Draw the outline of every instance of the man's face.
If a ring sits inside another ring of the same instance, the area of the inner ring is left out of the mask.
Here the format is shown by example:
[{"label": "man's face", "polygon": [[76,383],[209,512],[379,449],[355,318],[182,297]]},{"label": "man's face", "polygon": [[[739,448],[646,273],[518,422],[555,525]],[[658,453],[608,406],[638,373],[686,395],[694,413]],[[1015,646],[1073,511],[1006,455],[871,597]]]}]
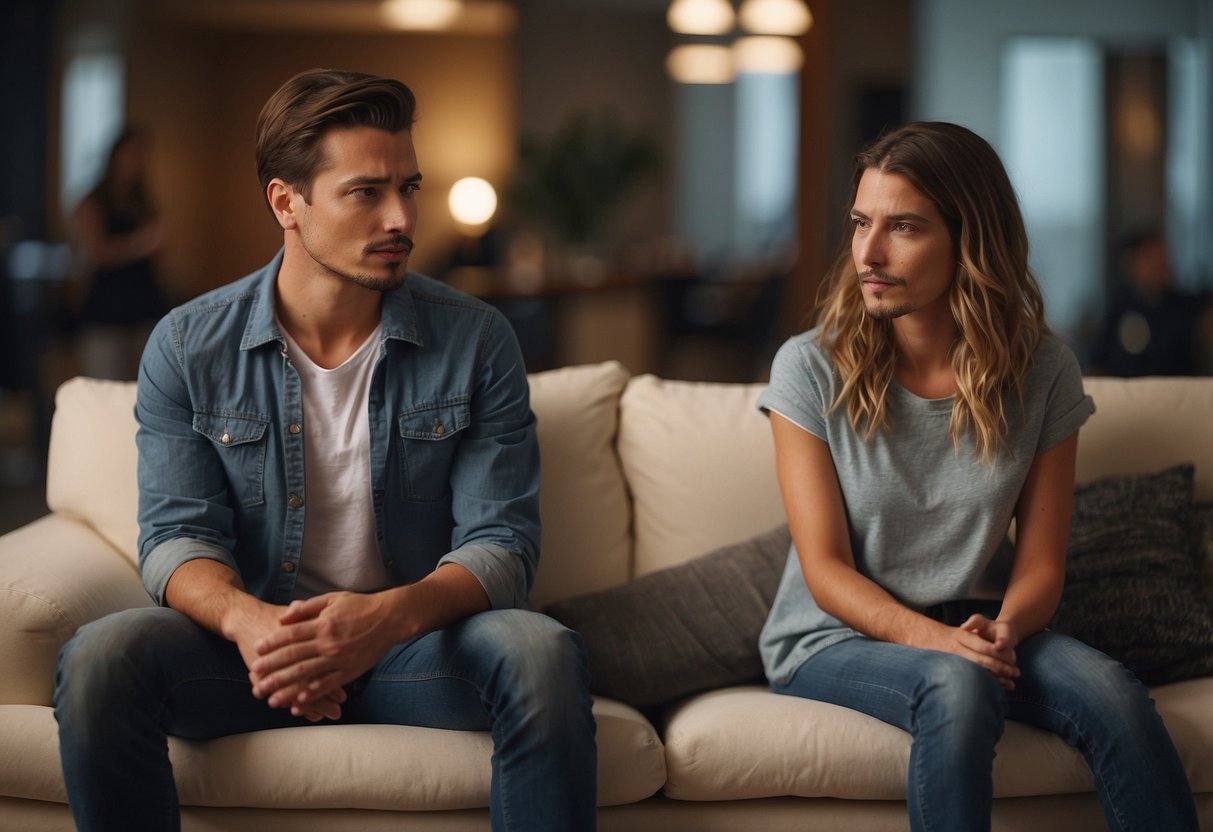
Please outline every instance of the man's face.
[{"label": "man's face", "polygon": [[382,291],[391,291],[403,285],[417,220],[416,194],[421,178],[410,131],[392,133],[372,127],[330,128],[321,139],[324,162],[312,178],[310,205],[298,191],[292,190],[291,200],[300,244],[308,256],[324,271],[367,288]]},{"label": "man's face", "polygon": [[957,269],[954,247],[948,227],[933,204],[902,175],[869,168],[862,175],[851,213],[854,230],[852,241],[853,262],[860,278],[866,311],[876,318],[887,319],[918,313],[929,315],[949,315],[947,294]]}]

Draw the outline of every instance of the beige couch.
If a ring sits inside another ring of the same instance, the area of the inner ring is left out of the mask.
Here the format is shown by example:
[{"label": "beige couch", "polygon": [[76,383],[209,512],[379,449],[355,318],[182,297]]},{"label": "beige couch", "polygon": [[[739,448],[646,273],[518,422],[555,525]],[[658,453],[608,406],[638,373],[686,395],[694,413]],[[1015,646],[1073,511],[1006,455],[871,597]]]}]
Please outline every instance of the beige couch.
[{"label": "beige couch", "polygon": [[[752,406],[761,386],[696,384],[630,376],[616,363],[553,370],[531,378],[543,458],[543,555],[534,597],[537,605],[617,585],[782,523],[767,421]],[[648,717],[618,701],[598,699],[600,829],[611,830],[904,830],[903,790],[909,741],[903,732],[848,710],[774,695],[752,684],[701,694]],[[58,392],[49,462],[48,515],[0,539],[0,830],[70,830],[50,698],[57,651],[79,625],[113,610],[150,603],[135,572],[135,459],[132,385],[75,379]],[[202,742],[171,742],[186,830],[486,830],[491,744],[488,735],[399,727],[327,726],[268,731]],[[1185,459],[1197,465],[1197,499],[1213,500],[1213,380],[1091,380],[1087,383],[1099,409],[1081,433],[1079,481],[1113,473],[1148,472]],[[1078,830],[1103,828],[1089,775],[1079,755],[1050,735],[1012,723],[1000,746],[996,764],[995,829]],[[1153,694],[1179,746],[1206,828],[1213,829],[1213,678],[1157,687]]]}]

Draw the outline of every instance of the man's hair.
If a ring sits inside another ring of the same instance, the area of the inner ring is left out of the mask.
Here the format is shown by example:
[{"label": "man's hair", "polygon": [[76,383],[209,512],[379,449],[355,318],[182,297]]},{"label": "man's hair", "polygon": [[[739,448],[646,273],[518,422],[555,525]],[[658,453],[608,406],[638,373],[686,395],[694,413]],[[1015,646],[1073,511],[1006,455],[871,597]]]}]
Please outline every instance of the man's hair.
[{"label": "man's hair", "polygon": [[[990,463],[1005,442],[1008,425],[1005,404],[1012,394],[1021,401],[1024,380],[1035,349],[1046,329],[1041,291],[1028,266],[1028,241],[1020,210],[1011,182],[997,154],[985,140],[966,128],[943,122],[913,122],[882,137],[856,156],[851,204],[864,172],[869,169],[901,175],[934,204],[949,230],[956,251],[957,272],[948,292],[949,305],[959,332],[950,352],[957,388],[949,429],[954,441],[971,430],[979,458]],[[851,424],[867,438],[888,424],[887,395],[896,364],[891,321],[867,315],[848,237],[821,289],[818,323],[821,343],[830,349],[844,386],[831,407],[845,406]]]},{"label": "man's hair", "polygon": [[415,120],[415,98],[409,88],[399,81],[361,73],[316,69],[300,73],[283,84],[264,105],[257,121],[256,138],[256,156],[257,170],[263,194],[272,178],[279,178],[296,188],[310,203],[313,176],[324,162],[320,143],[325,130],[334,125],[344,127],[368,126],[394,133],[411,128]]}]

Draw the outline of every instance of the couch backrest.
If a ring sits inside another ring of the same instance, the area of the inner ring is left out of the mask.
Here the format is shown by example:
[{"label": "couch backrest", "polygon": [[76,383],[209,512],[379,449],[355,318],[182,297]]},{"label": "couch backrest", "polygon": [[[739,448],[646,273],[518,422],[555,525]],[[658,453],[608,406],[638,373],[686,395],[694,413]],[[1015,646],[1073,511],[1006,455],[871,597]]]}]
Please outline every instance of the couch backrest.
[{"label": "couch backrest", "polygon": [[532,408],[536,415],[541,457],[541,504],[542,538],[540,564],[531,599],[537,609],[563,598],[626,583],[632,571],[631,510],[626,486],[614,447],[618,423],[618,402],[629,375],[617,361],[536,373],[530,377]]},{"label": "couch backrest", "polygon": [[[533,409],[537,418],[542,465],[541,508],[543,527],[541,566],[532,597],[538,607],[571,595],[626,583],[631,571],[630,507],[626,487],[614,449],[619,398],[629,376],[617,361],[534,374],[530,378]],[[104,381],[79,377],[64,383],[57,392],[48,465],[47,499],[50,509],[84,520],[134,564],[137,562],[137,495],[134,405],[135,383]]]},{"label": "couch backrest", "polygon": [[48,458],[47,502],[50,509],[85,521],[133,563],[137,563],[137,494],[134,404],[136,384],[77,377],[62,384],[56,394]]},{"label": "couch backrest", "polygon": [[754,406],[763,384],[728,384],[670,381],[649,375],[632,378],[622,396],[618,450],[633,501],[636,577],[678,563],[726,544],[744,540],[784,522],[784,514],[774,470],[774,453],[767,419]]},{"label": "couch backrest", "polygon": [[[774,458],[768,422],[753,406],[763,385],[724,385],[662,380],[649,375],[631,379],[621,401],[619,452],[633,500],[636,575],[677,564],[722,545],[750,537],[785,520],[774,471]],[[1196,500],[1213,501],[1213,378],[1085,379],[1083,383],[1096,402],[1096,412],[1081,429],[1077,468],[1079,483],[1114,474],[1154,472],[1184,460],[1196,463]]]},{"label": "couch backrest", "polygon": [[1080,431],[1076,479],[1079,483],[1114,474],[1151,473],[1181,462],[1195,463],[1195,500],[1213,502],[1213,377],[1194,378],[1142,378],[1136,379],[1086,378],[1083,386],[1095,401],[1096,411]]},{"label": "couch backrest", "polygon": [[[543,468],[541,507],[544,527],[540,570],[532,598],[539,607],[571,595],[606,588],[759,533],[783,522],[768,423],[753,407],[762,385],[711,384],[664,380],[651,376],[630,377],[618,363],[610,362],[538,373],[531,377],[532,405],[537,417]],[[48,506],[85,521],[134,563],[136,559],[136,464],[133,384],[77,378],[65,383],[57,393],[48,467]],[[1213,378],[1129,380],[1090,378],[1084,381],[1098,408],[1079,435],[1078,482],[1118,473],[1153,472],[1183,460],[1196,463],[1196,499],[1213,502]]]}]

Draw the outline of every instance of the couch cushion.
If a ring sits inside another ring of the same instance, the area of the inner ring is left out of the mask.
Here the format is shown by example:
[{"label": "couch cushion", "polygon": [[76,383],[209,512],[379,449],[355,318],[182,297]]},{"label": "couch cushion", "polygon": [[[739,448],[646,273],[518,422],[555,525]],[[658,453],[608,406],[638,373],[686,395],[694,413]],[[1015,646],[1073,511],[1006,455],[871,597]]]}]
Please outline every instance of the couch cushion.
[{"label": "couch cushion", "polygon": [[618,417],[619,397],[629,376],[617,361],[600,364],[565,368],[530,375],[531,403],[537,418],[541,458],[541,509],[542,531],[540,563],[531,601],[538,607],[569,596],[614,586],[628,580],[631,566],[630,513],[626,487],[614,448]]},{"label": "couch cushion", "polygon": [[[907,733],[856,711],[829,704],[774,694],[756,686],[713,691],[690,699],[670,713],[664,729],[668,769],[667,796],[685,800],[728,800],[786,795],[859,799],[904,799],[910,741]],[[1093,791],[1091,774],[1080,754],[1053,734],[1019,723],[1009,721],[994,763],[995,797],[1062,794]],[[1200,679],[1153,689],[1152,693],[1188,771],[1192,788],[1199,793],[1213,788],[1213,766],[1209,766],[1209,748],[1213,747],[1213,679]]]},{"label": "couch cushion", "polygon": [[137,454],[135,444],[136,423],[134,418],[135,384],[77,377],[62,384],[56,394],[48,460],[47,501],[51,510],[82,519],[133,563],[137,563]]},{"label": "couch cushion", "polygon": [[635,576],[675,565],[728,543],[744,540],[785,522],[774,466],[774,454],[768,421],[753,405],[764,384],[718,384],[663,380],[650,375],[631,379],[621,399],[619,454],[634,501]]},{"label": "couch cushion", "polygon": [[1104,478],[1076,487],[1063,597],[1050,627],[1079,639],[1120,661],[1147,684],[1162,684],[1213,673],[1213,617],[1201,587],[1197,546],[1191,522],[1192,465],[1180,465],[1153,475],[1128,475]]},{"label": "couch cushion", "polygon": [[[489,733],[378,725],[327,725],[260,731],[204,741],[169,740],[181,802],[188,805],[278,808],[358,808],[394,810],[432,810],[488,807],[492,742]],[[597,727],[599,806],[631,803],[654,795],[665,781],[664,752],[654,727],[635,710],[621,703],[600,699],[593,704]],[[50,707],[0,704],[0,749],[22,749],[21,755],[0,754],[0,795],[63,803],[65,794],[59,763],[56,722]]]},{"label": "couch cushion", "polygon": [[81,521],[53,512],[0,538],[0,654],[0,703],[51,704],[53,682],[59,649],[81,625],[114,611],[151,604],[133,565]]},{"label": "couch cushion", "polygon": [[1195,463],[1195,498],[1199,501],[1213,500],[1213,431],[1209,428],[1213,405],[1213,378],[1117,378],[1084,378],[1084,388],[1095,400],[1096,411],[1080,430],[1076,479],[1080,484],[1107,475],[1152,473],[1184,461]]},{"label": "couch cushion", "polygon": [[757,640],[773,601],[792,540],[786,524],[743,543],[731,544],[677,566],[649,573],[623,586],[572,598],[549,607],[544,611],[582,634],[586,645],[593,691],[642,707],[666,703],[694,692],[753,681],[763,678]]}]

